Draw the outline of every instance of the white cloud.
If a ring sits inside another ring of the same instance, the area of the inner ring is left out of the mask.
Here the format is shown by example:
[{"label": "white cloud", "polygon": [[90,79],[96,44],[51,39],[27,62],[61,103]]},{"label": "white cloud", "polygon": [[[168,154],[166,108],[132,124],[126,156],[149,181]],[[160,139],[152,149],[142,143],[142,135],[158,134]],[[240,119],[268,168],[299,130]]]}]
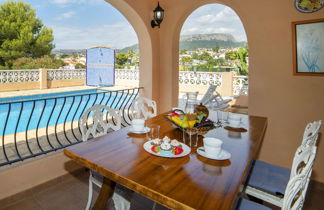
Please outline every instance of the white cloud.
[{"label": "white cloud", "polygon": [[70,11],[66,12],[62,14],[55,18],[57,20],[59,20],[68,19],[72,17],[77,13],[74,11]]},{"label": "white cloud", "polygon": [[212,15],[207,14],[209,15],[204,15],[199,17],[197,20],[197,22],[201,22],[202,23],[206,22],[210,22],[213,20],[214,16]]},{"label": "white cloud", "polygon": [[246,36],[244,28],[240,19],[234,11],[230,8],[226,6],[218,4],[211,4],[199,8],[190,15],[187,19],[182,28],[181,34],[195,34],[218,33],[229,33],[233,35],[237,41],[246,41]]},{"label": "white cloud", "polygon": [[84,0],[51,0],[51,2],[58,4],[68,4],[73,3],[84,2]]},{"label": "white cloud", "polygon": [[66,7],[67,5],[74,4],[96,4],[101,2],[104,0],[49,0],[53,3],[58,5],[62,7]]},{"label": "white cloud", "polygon": [[132,45],[138,43],[137,36],[134,30],[130,24],[126,22],[118,22],[120,23],[108,24],[100,26],[86,27],[60,26],[55,25],[50,27],[53,29],[55,39],[54,41],[57,49],[82,49],[97,45],[103,45],[113,47],[118,49]]},{"label": "white cloud", "polygon": [[222,21],[229,22],[236,21],[240,21],[239,17],[237,15],[231,8],[227,7],[225,7],[221,12],[213,16],[215,17],[214,20],[217,21]]}]

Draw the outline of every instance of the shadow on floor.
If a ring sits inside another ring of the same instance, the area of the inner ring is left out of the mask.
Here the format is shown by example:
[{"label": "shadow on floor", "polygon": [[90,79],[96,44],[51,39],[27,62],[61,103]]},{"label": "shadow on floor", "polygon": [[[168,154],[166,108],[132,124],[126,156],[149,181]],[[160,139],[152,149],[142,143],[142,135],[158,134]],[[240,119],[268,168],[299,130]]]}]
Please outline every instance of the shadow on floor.
[{"label": "shadow on floor", "polygon": [[[30,195],[23,198],[23,199],[13,202],[9,204],[6,201],[5,203],[0,201],[0,210],[61,210],[80,210],[85,209],[87,203],[88,195],[88,181],[89,175],[88,171],[85,170],[73,176],[68,176],[58,183],[33,193],[29,193]],[[139,195],[135,194],[131,201],[131,210],[135,210],[152,209],[154,202]],[[94,204],[97,197],[99,193],[99,188],[95,187],[94,190],[92,205]],[[168,209],[157,204],[155,210],[165,210]],[[132,201],[139,198],[139,196],[141,197],[141,203]],[[115,210],[114,206],[110,205],[109,210]]]},{"label": "shadow on floor", "polygon": [[[78,210],[85,209],[88,193],[88,179],[89,173],[83,169],[82,171],[76,175],[66,177],[60,182],[51,186],[30,194],[22,199],[4,206],[0,200],[0,209],[3,210],[56,210]],[[311,183],[303,209],[306,210],[319,210],[324,208],[324,185],[319,183]],[[154,204],[152,200],[146,199],[143,203],[131,202],[131,210],[139,210],[152,209]],[[98,196],[99,188],[94,189],[93,204]],[[158,205],[156,209],[157,210],[167,209]],[[274,209],[281,209],[276,207],[272,206],[270,207]],[[132,198],[137,199],[138,194]],[[109,210],[113,210],[114,208],[110,206]]]}]

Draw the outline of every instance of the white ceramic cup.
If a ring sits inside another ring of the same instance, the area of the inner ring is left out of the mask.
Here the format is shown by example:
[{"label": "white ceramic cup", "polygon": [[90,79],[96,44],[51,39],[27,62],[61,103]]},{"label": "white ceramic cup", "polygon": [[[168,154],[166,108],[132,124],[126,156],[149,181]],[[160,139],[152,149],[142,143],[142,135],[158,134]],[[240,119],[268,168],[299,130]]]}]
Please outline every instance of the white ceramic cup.
[{"label": "white ceramic cup", "polygon": [[229,122],[230,126],[237,127],[240,125],[241,121],[241,116],[239,115],[230,113],[228,117],[228,124]]},{"label": "white ceramic cup", "polygon": [[143,131],[144,129],[145,120],[143,119],[133,119],[132,122],[132,127],[134,131]]},{"label": "white ceramic cup", "polygon": [[228,119],[228,122],[230,126],[235,127],[239,127],[240,123],[241,123],[241,121],[236,119]]},{"label": "white ceramic cup", "polygon": [[219,139],[210,137],[206,137],[203,139],[205,152],[208,155],[214,156],[218,156],[221,153],[223,141],[222,141]]},{"label": "white ceramic cup", "polygon": [[239,120],[241,120],[241,115],[232,113],[229,113],[228,115],[228,119]]}]

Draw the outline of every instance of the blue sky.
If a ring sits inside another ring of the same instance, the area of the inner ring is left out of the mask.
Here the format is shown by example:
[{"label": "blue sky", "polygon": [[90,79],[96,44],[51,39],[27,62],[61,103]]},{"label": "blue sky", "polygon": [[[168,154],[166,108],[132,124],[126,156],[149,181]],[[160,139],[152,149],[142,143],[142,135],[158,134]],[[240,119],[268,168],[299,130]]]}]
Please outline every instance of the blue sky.
[{"label": "blue sky", "polygon": [[[134,30],[123,15],[108,3],[103,0],[23,0],[36,10],[36,15],[41,19],[45,25],[53,30],[55,39],[54,42],[57,49],[82,49],[96,45],[101,45],[110,46],[116,48],[121,48],[129,46],[138,42],[137,36]],[[214,4],[201,7],[192,13],[186,21],[182,29],[181,34],[212,33],[231,33],[239,41],[246,40],[244,29],[240,21],[234,12],[229,8],[221,5]],[[0,0],[0,3],[6,2],[6,0]]]}]

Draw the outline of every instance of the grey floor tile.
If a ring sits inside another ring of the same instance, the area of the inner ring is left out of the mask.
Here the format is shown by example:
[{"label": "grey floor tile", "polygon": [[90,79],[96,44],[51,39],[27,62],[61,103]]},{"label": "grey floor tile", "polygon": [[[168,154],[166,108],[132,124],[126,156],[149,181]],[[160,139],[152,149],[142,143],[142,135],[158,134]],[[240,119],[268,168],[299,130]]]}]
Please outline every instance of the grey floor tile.
[{"label": "grey floor tile", "polygon": [[40,205],[38,203],[35,199],[32,198],[26,199],[13,204],[3,209],[8,210],[44,210],[44,208]]},{"label": "grey floor tile", "polygon": [[[30,197],[12,204],[2,209],[0,204],[0,210],[21,210],[19,209],[28,210],[80,210],[84,209],[86,205],[88,196],[88,180],[89,172],[83,172],[78,175],[66,178],[61,182],[35,193]],[[311,185],[307,197],[303,210],[319,210],[323,209],[324,203],[324,190],[314,189]],[[152,205],[152,201],[147,200],[147,202],[138,203],[134,202],[131,209],[137,210],[138,209],[142,209]],[[100,189],[96,187],[94,190],[93,201],[92,203],[93,205],[98,195]]]}]

